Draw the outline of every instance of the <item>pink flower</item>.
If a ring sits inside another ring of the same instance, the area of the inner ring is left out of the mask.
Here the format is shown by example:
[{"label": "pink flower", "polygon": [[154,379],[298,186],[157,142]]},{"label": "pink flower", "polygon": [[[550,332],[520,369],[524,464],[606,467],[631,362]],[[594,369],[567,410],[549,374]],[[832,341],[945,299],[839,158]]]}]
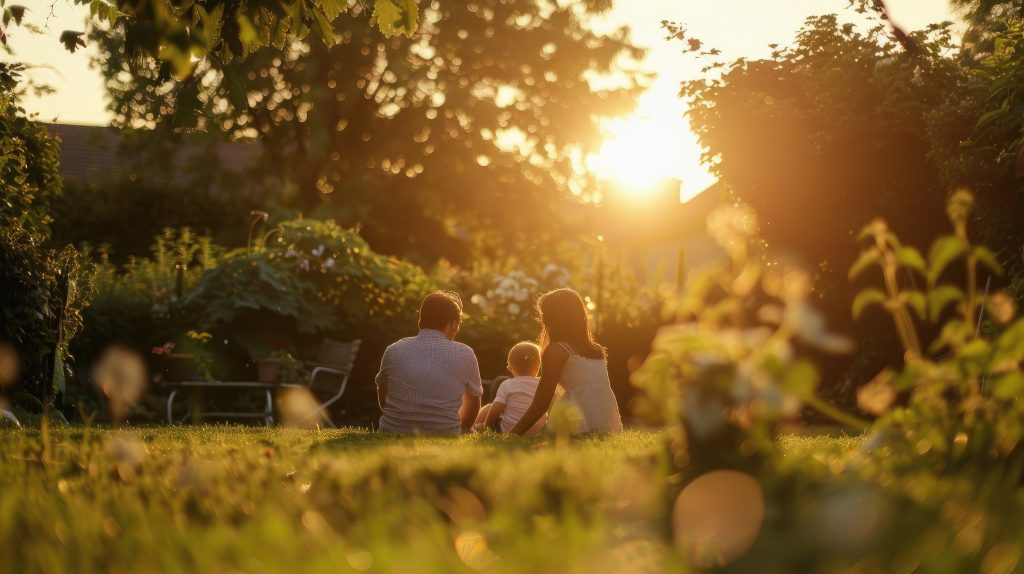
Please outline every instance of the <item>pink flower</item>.
[{"label": "pink flower", "polygon": [[152,348],[152,353],[158,356],[166,354],[169,354],[174,351],[175,345],[173,342],[168,341],[162,345],[158,346]]}]

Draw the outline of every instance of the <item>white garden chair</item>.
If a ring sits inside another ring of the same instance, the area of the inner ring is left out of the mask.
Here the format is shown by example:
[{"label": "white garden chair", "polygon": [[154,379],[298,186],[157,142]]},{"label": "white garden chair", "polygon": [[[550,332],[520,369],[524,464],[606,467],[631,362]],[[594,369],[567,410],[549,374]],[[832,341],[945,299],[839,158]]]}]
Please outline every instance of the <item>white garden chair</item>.
[{"label": "white garden chair", "polygon": [[316,361],[307,363],[312,369],[310,376],[309,388],[318,398],[327,397],[317,410],[309,414],[306,418],[321,417],[331,426],[335,426],[328,413],[328,408],[343,397],[362,341],[357,339],[349,342],[340,342],[329,340],[323,340]]}]

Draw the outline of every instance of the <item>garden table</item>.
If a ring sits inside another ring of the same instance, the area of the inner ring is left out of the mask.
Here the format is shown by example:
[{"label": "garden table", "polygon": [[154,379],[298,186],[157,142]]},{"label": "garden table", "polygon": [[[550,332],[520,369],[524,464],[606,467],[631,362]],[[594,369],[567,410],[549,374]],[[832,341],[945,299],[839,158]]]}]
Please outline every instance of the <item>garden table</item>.
[{"label": "garden table", "polygon": [[[182,390],[193,391],[207,389],[243,389],[264,390],[266,398],[263,412],[203,412],[196,416],[200,417],[245,418],[263,418],[266,425],[271,427],[274,423],[273,410],[273,391],[280,389],[307,388],[298,384],[267,383],[252,381],[168,381],[160,385],[171,389],[167,406],[167,421],[169,425],[174,423],[172,407],[178,392]],[[189,414],[185,414],[178,422],[183,421]]]}]

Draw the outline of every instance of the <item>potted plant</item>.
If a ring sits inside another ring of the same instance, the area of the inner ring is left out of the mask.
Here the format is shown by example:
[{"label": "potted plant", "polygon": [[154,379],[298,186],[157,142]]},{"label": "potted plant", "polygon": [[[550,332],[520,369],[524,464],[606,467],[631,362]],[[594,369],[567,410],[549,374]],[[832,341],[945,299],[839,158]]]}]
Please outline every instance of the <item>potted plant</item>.
[{"label": "potted plant", "polygon": [[278,341],[273,345],[277,348],[265,358],[257,359],[258,380],[263,383],[303,384],[308,375],[302,362],[287,350],[287,343]]},{"label": "potted plant", "polygon": [[257,380],[262,383],[277,383],[280,379],[282,368],[282,362],[277,356],[277,350],[267,357],[256,360],[257,368]]},{"label": "potted plant", "polygon": [[195,350],[192,356],[195,366],[195,371],[199,376],[201,380],[212,381],[213,356],[207,347],[207,345],[212,338],[212,334],[208,332],[202,332],[191,330],[187,332],[187,338],[191,341],[190,346]]},{"label": "potted plant", "polygon": [[175,343],[168,341],[161,345],[152,348],[152,354],[158,357],[159,364],[159,369],[162,374],[162,380],[173,381],[183,381],[194,380],[197,369],[193,355],[186,353],[174,353]]}]

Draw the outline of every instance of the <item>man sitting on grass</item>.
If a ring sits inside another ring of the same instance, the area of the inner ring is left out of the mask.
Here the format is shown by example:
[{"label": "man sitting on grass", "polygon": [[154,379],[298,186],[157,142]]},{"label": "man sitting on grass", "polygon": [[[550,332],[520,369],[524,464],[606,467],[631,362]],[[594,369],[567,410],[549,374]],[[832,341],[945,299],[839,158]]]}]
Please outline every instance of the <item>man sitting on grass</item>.
[{"label": "man sitting on grass", "polygon": [[470,429],[480,409],[482,386],[477,359],[471,348],[453,340],[461,324],[462,302],[458,295],[447,291],[436,291],[423,298],[419,313],[419,332],[416,336],[402,339],[389,346],[383,355],[380,371],[376,377],[378,400],[381,408],[380,429],[388,432],[443,435],[457,435]]}]

